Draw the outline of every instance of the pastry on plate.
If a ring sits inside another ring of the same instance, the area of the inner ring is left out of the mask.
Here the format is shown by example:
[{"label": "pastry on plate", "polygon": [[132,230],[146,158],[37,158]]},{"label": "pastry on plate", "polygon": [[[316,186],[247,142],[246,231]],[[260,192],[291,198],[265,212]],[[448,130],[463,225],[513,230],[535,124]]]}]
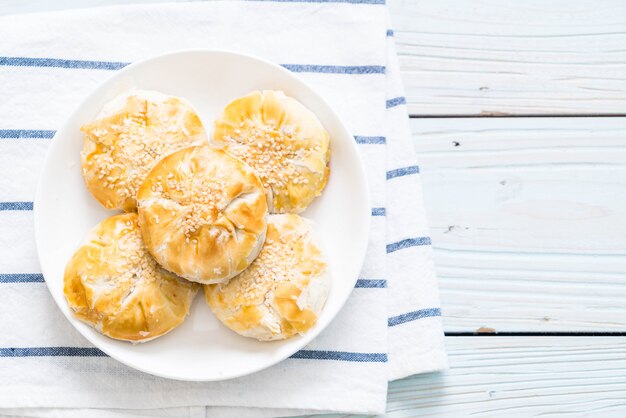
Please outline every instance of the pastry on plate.
[{"label": "pastry on plate", "polygon": [[144,342],[163,335],[181,324],[189,312],[192,301],[198,289],[198,285],[182,279],[160,267],[147,251],[140,233],[137,214],[129,213],[114,216],[104,220],[93,229],[83,245],[76,251],[66,267],[64,278],[64,292],[70,307],[76,317],[97,329],[100,333],[115,339],[137,342]]},{"label": "pastry on plate", "polygon": [[138,210],[141,229],[148,250],[163,267],[189,280],[205,284],[222,282],[238,274],[251,264],[261,249],[266,234],[267,206],[261,182],[251,168],[238,159],[219,149],[213,149],[208,146],[196,146],[178,151],[160,160],[147,176],[138,193]]},{"label": "pastry on plate", "polygon": [[122,209],[126,211],[134,211],[136,206],[136,193],[145,176],[159,159],[181,148],[208,143],[205,130],[195,110],[186,101],[154,91],[137,90],[121,94],[105,105],[94,121],[81,127],[84,134],[84,145],[81,154],[82,173],[88,188],[94,197],[107,209]]},{"label": "pastry on plate", "polygon": [[295,214],[269,216],[266,242],[259,256],[248,269],[226,283],[204,286],[205,299],[219,320],[232,330],[244,336],[264,341],[285,339],[297,334],[303,334],[315,324],[325,304],[330,286],[330,278],[324,258],[314,233],[311,222]]},{"label": "pastry on plate", "polygon": [[270,213],[300,213],[322,192],[328,180],[330,151],[328,134],[317,117],[301,103],[279,91],[255,91],[228,104],[214,124],[214,144],[241,159],[253,168],[262,180],[267,196]]}]

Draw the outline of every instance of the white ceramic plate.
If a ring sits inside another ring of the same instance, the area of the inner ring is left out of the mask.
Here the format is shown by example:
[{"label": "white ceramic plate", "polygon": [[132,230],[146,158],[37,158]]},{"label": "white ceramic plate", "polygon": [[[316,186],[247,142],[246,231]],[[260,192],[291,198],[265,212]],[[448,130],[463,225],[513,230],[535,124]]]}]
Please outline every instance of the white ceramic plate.
[{"label": "white ceramic plate", "polygon": [[[252,373],[273,365],[295,353],[319,334],[335,317],[351,293],[361,267],[366,250],[371,212],[364,169],[354,140],[333,110],[312,89],[296,76],[281,67],[254,57],[223,51],[194,50],[167,54],[130,65],[113,75],[80,103],[61,129],[56,134],[49,149],[35,200],[35,228],[38,253],[43,274],[50,291],[59,307],[77,330],[99,349],[123,363],[142,371],[168,378],[193,381],[208,381],[228,379]],[[326,190],[302,215],[314,220],[325,247],[333,282],[329,298],[316,326],[303,336],[276,342],[260,342],[239,336],[222,325],[213,315],[199,292],[188,317],[182,325],[161,338],[142,344],[134,345],[108,338],[73,317],[63,294],[63,277],[65,265],[90,229],[100,221],[115,214],[101,207],[87,190],[81,175],[79,154],[84,140],[78,127],[92,120],[107,101],[128,88],[156,90],[188,99],[197,109],[206,128],[211,131],[214,119],[228,102],[251,91],[261,89],[276,89],[296,98],[315,113],[328,131],[331,139],[331,173]]]}]

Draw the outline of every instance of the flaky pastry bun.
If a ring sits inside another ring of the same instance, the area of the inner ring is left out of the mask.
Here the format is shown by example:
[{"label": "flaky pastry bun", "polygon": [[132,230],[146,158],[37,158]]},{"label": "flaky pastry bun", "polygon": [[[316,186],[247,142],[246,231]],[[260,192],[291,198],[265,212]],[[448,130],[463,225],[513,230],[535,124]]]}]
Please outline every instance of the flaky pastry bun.
[{"label": "flaky pastry bun", "polygon": [[241,335],[263,341],[284,339],[307,332],[316,322],[326,302],[331,282],[327,266],[313,230],[311,222],[295,214],[269,216],[266,242],[260,254],[250,267],[227,283],[204,286],[205,300],[217,317],[223,324]]},{"label": "flaky pastry bun", "polygon": [[64,277],[64,293],[71,309],[76,317],[110,338],[135,342],[144,342],[163,335],[181,324],[189,312],[192,301],[198,289],[198,285],[182,279],[160,267],[144,247],[135,212],[113,216],[104,220],[93,229],[83,245],[77,250],[66,266]]},{"label": "flaky pastry bun", "polygon": [[204,284],[217,283],[227,280],[243,271],[257,256],[265,239],[267,212],[267,206],[261,182],[251,168],[238,159],[221,150],[213,149],[208,146],[196,146],[178,151],[160,160],[147,176],[138,193],[138,210],[141,228],[148,250],[163,267],[189,280]]},{"label": "flaky pastry bun", "polygon": [[84,134],[84,145],[81,154],[82,175],[91,194],[107,209],[121,209],[133,212],[136,208],[136,193],[146,175],[158,160],[171,153],[185,147],[206,144],[207,140],[204,128],[195,110],[184,100],[153,91],[134,90],[118,96],[105,105],[95,121],[80,127]]},{"label": "flaky pastry bun", "polygon": [[256,91],[229,103],[214,123],[213,144],[241,159],[255,170],[263,183],[267,196],[270,213],[301,213],[318,196],[322,193],[329,175],[329,161],[330,157],[329,136],[319,120],[314,114],[299,102],[280,91]]}]

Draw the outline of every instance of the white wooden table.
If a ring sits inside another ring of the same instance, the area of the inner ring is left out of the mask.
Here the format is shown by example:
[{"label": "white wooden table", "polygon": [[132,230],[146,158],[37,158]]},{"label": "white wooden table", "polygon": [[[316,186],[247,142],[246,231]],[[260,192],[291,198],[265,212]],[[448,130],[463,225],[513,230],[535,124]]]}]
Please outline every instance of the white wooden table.
[{"label": "white wooden table", "polygon": [[[390,384],[388,412],[389,417],[440,416],[571,415],[626,416],[626,1],[616,0],[506,0],[461,1],[447,0],[388,0],[393,17],[416,147],[420,157],[427,207],[436,252],[451,371],[413,377]],[[0,14],[124,3],[120,0],[65,0],[54,2],[39,0],[0,0]]]},{"label": "white wooden table", "polygon": [[427,209],[436,253],[451,370],[443,374],[415,377],[390,385],[389,416],[506,416],[510,414],[561,416],[568,415],[626,416],[626,1],[390,1],[412,119],[415,145],[421,159]]}]

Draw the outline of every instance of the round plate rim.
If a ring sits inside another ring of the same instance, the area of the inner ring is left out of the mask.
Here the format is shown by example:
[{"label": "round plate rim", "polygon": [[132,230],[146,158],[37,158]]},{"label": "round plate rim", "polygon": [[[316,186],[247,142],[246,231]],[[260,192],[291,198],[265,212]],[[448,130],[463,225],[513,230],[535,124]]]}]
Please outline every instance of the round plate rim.
[{"label": "round plate rim", "polygon": [[[293,350],[287,350],[286,354],[247,370],[226,375],[193,378],[173,375],[138,366],[125,358],[109,351],[108,347],[104,347],[94,338],[92,333],[83,331],[77,324],[82,322],[72,316],[70,312],[61,308],[60,304],[67,302],[58,298],[50,287],[52,279],[47,278],[42,255],[45,251],[42,241],[39,237],[43,215],[38,208],[44,197],[43,185],[46,169],[51,163],[51,151],[61,139],[60,134],[68,130],[72,121],[80,111],[83,104],[93,99],[103,87],[137,67],[148,64],[152,61],[174,56],[199,53],[204,54],[224,54],[254,60],[271,67],[275,70],[294,79],[307,90],[307,95],[312,96],[330,111],[341,129],[351,138],[354,138],[343,121],[323,97],[318,94],[311,86],[296,74],[269,60],[250,54],[224,49],[212,49],[195,48],[178,50],[152,56],[132,63],[115,72],[95,86],[77,105],[54,135],[48,147],[40,175],[37,184],[33,206],[34,230],[36,250],[41,269],[47,288],[61,312],[77,331],[93,345],[108,356],[123,364],[136,370],[156,376],[179,381],[204,382],[228,380],[252,374],[273,366],[283,361],[304,347],[320,334],[326,327],[332,323],[347,301],[351,293],[347,293],[328,322],[313,333],[306,333],[298,344],[294,344]],[[362,180],[364,187],[362,191],[366,202],[371,202],[365,167],[362,157],[355,141],[350,141],[350,146],[357,157],[358,175]],[[368,212],[364,226],[366,239],[359,243],[359,265],[363,264],[369,239],[371,220]],[[353,288],[359,278],[357,274],[352,281]],[[372,210],[367,206],[367,211]]]}]

